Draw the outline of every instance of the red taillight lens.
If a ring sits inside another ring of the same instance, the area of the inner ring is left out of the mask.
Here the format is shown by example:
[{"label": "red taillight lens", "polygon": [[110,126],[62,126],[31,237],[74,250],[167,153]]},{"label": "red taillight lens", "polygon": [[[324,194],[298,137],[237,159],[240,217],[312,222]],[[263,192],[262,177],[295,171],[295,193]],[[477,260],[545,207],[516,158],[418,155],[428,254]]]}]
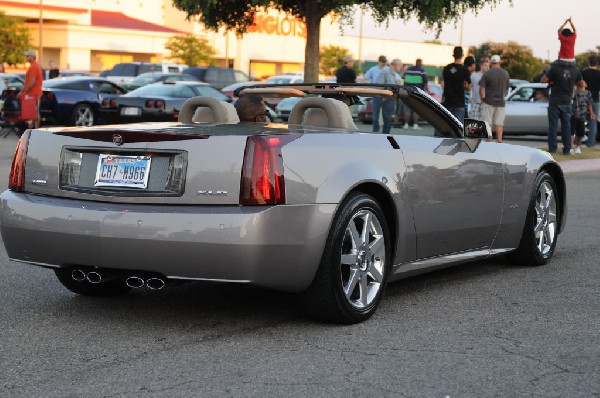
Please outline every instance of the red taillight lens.
[{"label": "red taillight lens", "polygon": [[115,99],[111,99],[109,103],[110,103],[110,107],[115,107],[116,109],[117,105],[117,100]]},{"label": "red taillight lens", "polygon": [[145,106],[148,108],[152,108],[154,105],[154,101],[150,100],[148,100],[145,102]]},{"label": "red taillight lens", "polygon": [[101,103],[101,106],[104,107],[108,107],[109,103],[108,99],[103,99]]},{"label": "red taillight lens", "polygon": [[298,138],[298,134],[291,134],[287,135],[267,136],[250,136],[247,140],[242,171],[240,195],[240,205],[262,205],[285,204],[285,188],[284,169],[281,148],[288,143]]},{"label": "red taillight lens", "polygon": [[163,101],[155,101],[154,103],[154,107],[158,109],[161,108],[163,108],[164,104]]},{"label": "red taillight lens", "polygon": [[8,188],[13,191],[20,192],[24,191],[25,177],[25,165],[30,134],[30,130],[26,130],[18,141],[15,152],[10,173]]}]

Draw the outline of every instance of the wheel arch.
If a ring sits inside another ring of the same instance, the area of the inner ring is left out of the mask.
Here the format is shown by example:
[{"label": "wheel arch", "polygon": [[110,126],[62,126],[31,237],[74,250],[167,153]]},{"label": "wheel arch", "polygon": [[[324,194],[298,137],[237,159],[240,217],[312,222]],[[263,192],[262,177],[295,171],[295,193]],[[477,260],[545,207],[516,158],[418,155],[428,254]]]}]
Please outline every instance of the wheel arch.
[{"label": "wheel arch", "polygon": [[371,195],[382,208],[389,231],[390,235],[392,252],[391,254],[392,262],[395,257],[397,235],[398,233],[398,213],[391,194],[388,189],[381,185],[373,182],[364,182],[352,188],[345,196],[345,197],[354,192],[358,192]]},{"label": "wheel arch", "polygon": [[559,165],[555,163],[547,163],[541,167],[539,171],[544,171],[548,173],[553,179],[556,185],[558,191],[559,201],[560,214],[559,223],[559,233],[563,231],[566,223],[567,217],[567,197],[566,184],[563,172]]}]

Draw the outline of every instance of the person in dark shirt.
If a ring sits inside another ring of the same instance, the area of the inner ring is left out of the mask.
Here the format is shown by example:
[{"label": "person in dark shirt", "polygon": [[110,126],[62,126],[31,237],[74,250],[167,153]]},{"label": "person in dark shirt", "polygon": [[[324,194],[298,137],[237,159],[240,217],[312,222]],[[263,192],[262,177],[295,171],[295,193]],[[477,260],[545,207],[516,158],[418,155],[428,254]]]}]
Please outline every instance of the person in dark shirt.
[{"label": "person in dark shirt", "polygon": [[347,55],[343,58],[342,62],[343,62],[342,66],[337,70],[335,74],[337,83],[356,83],[357,78],[354,70],[353,69],[354,59],[353,61],[352,57]]},{"label": "person in dark shirt", "polygon": [[49,67],[48,78],[51,79],[59,77],[59,73],[60,74],[59,70],[56,66],[56,64],[54,60],[51,60],[49,63]]},{"label": "person in dark shirt", "polygon": [[[582,71],[582,77],[585,81],[592,96],[593,106],[592,104],[593,112],[597,117],[600,113],[600,71],[598,68],[599,59],[597,55],[588,56],[588,65],[590,66]],[[589,130],[588,135],[588,139],[586,142],[586,146],[591,148],[595,146],[598,125],[597,120],[593,120],[588,116],[588,126]]]},{"label": "person in dark shirt", "polygon": [[548,142],[549,152],[554,154],[557,150],[557,139],[558,121],[560,118],[561,126],[561,135],[563,146],[563,154],[570,155],[571,146],[571,142],[570,138],[571,134],[572,98],[573,98],[575,84],[582,79],[581,72],[574,66],[559,60],[552,63],[550,68],[546,74],[541,78],[541,83],[548,83],[550,88],[550,96],[548,110],[548,119],[549,123]]},{"label": "person in dark shirt", "polygon": [[234,106],[239,117],[241,123],[269,123],[270,121],[266,106],[261,96],[256,94],[247,94],[241,96],[236,102]]},{"label": "person in dark shirt", "polygon": [[470,82],[469,72],[462,62],[463,55],[463,51],[462,47],[455,47],[453,51],[454,62],[444,67],[443,72],[443,99],[442,104],[462,123],[464,122],[465,112],[465,90],[469,88]]}]

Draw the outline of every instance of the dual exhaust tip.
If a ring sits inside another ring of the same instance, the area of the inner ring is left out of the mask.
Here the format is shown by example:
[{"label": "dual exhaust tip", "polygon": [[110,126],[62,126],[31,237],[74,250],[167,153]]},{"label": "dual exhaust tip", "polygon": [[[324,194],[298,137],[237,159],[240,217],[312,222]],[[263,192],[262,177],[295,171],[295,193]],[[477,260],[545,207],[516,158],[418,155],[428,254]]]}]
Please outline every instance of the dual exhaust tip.
[{"label": "dual exhaust tip", "polygon": [[[159,290],[165,287],[166,283],[165,279],[158,277],[154,277],[144,278],[140,276],[128,276],[125,281],[126,285],[131,288],[141,288],[145,286],[152,290]],[[95,284],[115,278],[114,276],[106,275],[96,271],[85,272],[84,270],[78,269],[74,269],[71,274],[72,279],[76,281],[82,282],[87,280],[90,283]]]}]

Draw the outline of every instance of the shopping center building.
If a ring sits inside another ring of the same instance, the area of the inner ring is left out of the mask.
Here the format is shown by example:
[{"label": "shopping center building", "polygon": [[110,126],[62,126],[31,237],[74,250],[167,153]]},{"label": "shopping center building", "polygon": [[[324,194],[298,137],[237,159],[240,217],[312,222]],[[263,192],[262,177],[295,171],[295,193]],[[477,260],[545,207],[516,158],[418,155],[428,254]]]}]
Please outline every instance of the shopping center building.
[{"label": "shopping center building", "polygon": [[[0,12],[23,18],[31,33],[32,46],[42,55],[38,58],[45,68],[50,60],[55,60],[61,69],[80,70],[96,72],[110,68],[118,62],[172,62],[164,47],[170,36],[191,34],[205,37],[215,49],[217,65],[238,69],[258,79],[284,72],[303,70],[306,39],[306,29],[302,20],[271,10],[256,15],[254,26],[242,37],[237,37],[234,32],[208,32],[201,24],[186,20],[186,14],[173,7],[172,0],[82,0],[76,2],[70,0],[0,0]],[[361,65],[365,68],[375,63],[380,54],[386,55],[388,59],[401,58],[405,63],[414,64],[416,58],[422,58],[430,77],[440,77],[440,67],[452,61],[452,45],[371,38],[341,34],[339,23],[334,19],[328,17],[322,20],[320,46],[334,45],[346,48],[355,59],[363,61]]]}]

